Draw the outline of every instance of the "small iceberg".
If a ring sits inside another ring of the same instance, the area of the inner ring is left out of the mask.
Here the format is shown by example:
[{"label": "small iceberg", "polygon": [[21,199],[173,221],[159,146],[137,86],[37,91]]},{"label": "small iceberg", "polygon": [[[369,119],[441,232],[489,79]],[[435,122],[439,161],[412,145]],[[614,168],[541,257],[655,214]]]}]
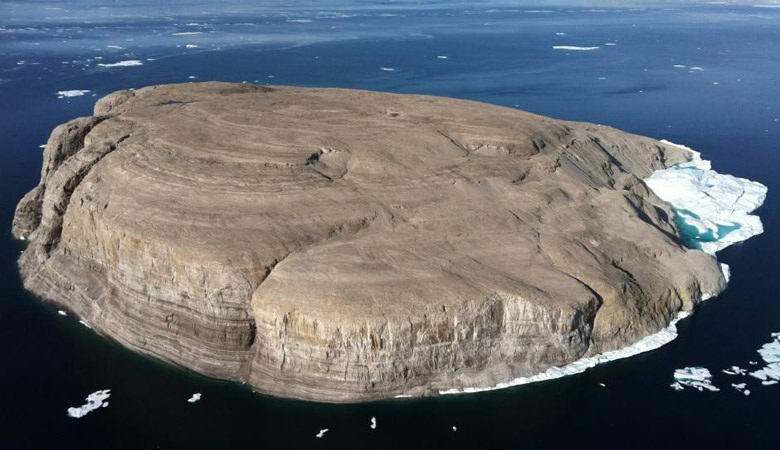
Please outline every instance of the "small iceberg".
[{"label": "small iceberg", "polygon": [[67,316],[67,312],[63,310],[59,310],[57,311],[60,316]]},{"label": "small iceberg", "polygon": [[574,46],[561,45],[557,46],[553,46],[553,49],[557,50],[580,51],[591,51],[599,49],[601,47],[595,46],[586,47],[578,46]]},{"label": "small iceberg", "polygon": [[201,400],[202,394],[200,393],[195,393],[186,401],[190,403],[195,403]]},{"label": "small iceberg", "polygon": [[648,187],[660,198],[671,204],[676,214],[675,221],[687,246],[700,249],[712,255],[734,243],[740,242],[763,232],[763,227],[759,216],[749,214],[757,209],[764,202],[767,192],[767,187],[760,183],[745,179],[718,173],[712,170],[710,161],[703,160],[699,153],[687,147],[665,141],[660,141],[668,145],[672,145],[690,152],[692,156],[691,161],[657,171],[645,180]]},{"label": "small iceberg", "polygon": [[701,367],[688,367],[675,370],[674,375],[675,382],[669,386],[678,391],[684,390],[685,386],[702,391],[706,390],[714,392],[720,391],[719,389],[711,383],[711,374],[708,369]]},{"label": "small iceberg", "polygon": [[81,406],[68,408],[67,413],[69,417],[76,418],[80,418],[97,409],[108,406],[108,402],[106,400],[111,396],[109,388],[104,390],[99,390],[92,393],[86,398],[87,403]]},{"label": "small iceberg", "polygon": [[90,90],[65,90],[63,91],[58,91],[56,95],[60,98],[66,98],[83,96],[84,95],[91,92]]},{"label": "small iceberg", "polygon": [[372,429],[376,429],[377,425],[377,421],[375,417],[372,417],[371,420],[370,428]]},{"label": "small iceberg", "polygon": [[330,430],[326,428],[325,429],[321,429],[315,436],[316,438],[320,438],[324,437],[325,433],[326,433]]},{"label": "small iceberg", "polygon": [[103,67],[109,68],[120,67],[124,67],[139,66],[143,65],[143,62],[139,60],[124,60],[114,63],[99,63],[98,66]]}]

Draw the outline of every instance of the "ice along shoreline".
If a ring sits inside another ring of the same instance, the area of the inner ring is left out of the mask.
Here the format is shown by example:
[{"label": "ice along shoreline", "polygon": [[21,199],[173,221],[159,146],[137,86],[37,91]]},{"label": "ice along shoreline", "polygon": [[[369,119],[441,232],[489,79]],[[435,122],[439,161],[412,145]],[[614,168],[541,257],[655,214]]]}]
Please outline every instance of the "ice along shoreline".
[{"label": "ice along shoreline", "polygon": [[[687,245],[714,255],[719,251],[735,243],[741,242],[764,232],[759,216],[749,214],[763,205],[768,189],[762,184],[754,181],[718,173],[712,170],[710,161],[702,159],[700,153],[686,146],[662,140],[664,144],[681,148],[691,153],[691,160],[653,173],[645,181],[649,188],[660,198],[670,204],[677,215],[675,219],[680,231],[691,233],[683,236]],[[657,333],[645,337],[633,344],[623,348],[580,359],[564,366],[550,368],[539,374],[518,378],[492,386],[457,388],[438,391],[439,395],[461,394],[488,391],[555,379],[584,372],[588,369],[607,362],[627,358],[656,349],[674,340],[678,335],[676,325],[680,320],[690,315],[691,311],[680,311],[668,325]],[[728,265],[721,264],[724,276],[729,282],[730,274]],[[711,298],[712,294],[704,293],[701,302]]]}]

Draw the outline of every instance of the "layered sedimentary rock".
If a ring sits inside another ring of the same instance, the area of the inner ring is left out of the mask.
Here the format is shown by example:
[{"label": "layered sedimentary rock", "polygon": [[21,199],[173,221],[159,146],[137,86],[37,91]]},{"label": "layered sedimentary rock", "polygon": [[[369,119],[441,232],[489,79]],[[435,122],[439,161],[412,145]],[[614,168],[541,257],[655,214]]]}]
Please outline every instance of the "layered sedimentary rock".
[{"label": "layered sedimentary rock", "polygon": [[714,257],[682,245],[670,208],[641,181],[654,171],[691,158],[683,149],[597,125],[560,121],[507,108],[453,99],[344,90],[205,83],[151,87],[112,94],[97,103],[93,117],[76,119],[55,129],[46,146],[40,184],[20,201],[13,226],[14,235],[30,242],[19,262],[26,287],[41,297],[71,310],[98,331],[130,348],[215,377],[244,381],[265,394],[335,402],[358,401],[405,395],[421,395],[464,386],[488,386],[629,344],[664,327],[681,310],[691,310],[702,295],[720,292],[725,282]]}]

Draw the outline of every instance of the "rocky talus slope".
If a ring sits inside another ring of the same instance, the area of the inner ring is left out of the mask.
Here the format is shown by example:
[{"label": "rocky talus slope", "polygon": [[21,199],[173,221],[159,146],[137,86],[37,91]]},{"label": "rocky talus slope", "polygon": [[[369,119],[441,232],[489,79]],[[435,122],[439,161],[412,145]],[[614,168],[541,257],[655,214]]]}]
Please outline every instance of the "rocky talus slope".
[{"label": "rocky talus slope", "polygon": [[97,103],[93,117],[77,119],[55,128],[45,148],[40,183],[20,201],[13,226],[14,236],[30,241],[19,262],[25,286],[40,297],[69,309],[99,332],[133,349],[214,377],[244,381],[265,394],[332,402],[361,401],[403,395],[424,395],[452,387],[491,385],[627,345],[662,328],[681,310],[691,310],[703,293],[718,293],[725,283],[714,257],[682,246],[668,205],[651,193],[642,180],[656,170],[687,160],[684,150],[650,139],[591,124],[560,121],[507,108],[453,99],[344,90],[205,83],[153,87],[111,94]]}]

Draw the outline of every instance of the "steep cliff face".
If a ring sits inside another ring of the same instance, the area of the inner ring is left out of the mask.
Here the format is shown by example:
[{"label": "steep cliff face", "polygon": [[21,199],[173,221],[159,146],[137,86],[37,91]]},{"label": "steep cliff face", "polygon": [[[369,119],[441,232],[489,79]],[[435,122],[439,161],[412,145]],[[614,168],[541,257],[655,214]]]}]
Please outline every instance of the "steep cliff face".
[{"label": "steep cliff face", "polygon": [[691,310],[703,293],[715,294],[725,283],[713,257],[682,247],[668,206],[653,195],[641,180],[653,171],[687,159],[681,149],[605,127],[554,120],[510,109],[451,99],[354,91],[205,83],[153,87],[113,94],[97,102],[94,117],[76,119],[55,129],[45,149],[41,182],[20,201],[13,226],[14,235],[30,242],[19,262],[26,287],[45,299],[68,308],[100,332],[134,349],[215,377],[244,381],[264,393],[324,401],[359,401],[402,395],[422,395],[453,387],[491,385],[631,343],[664,327],[679,310]]}]

